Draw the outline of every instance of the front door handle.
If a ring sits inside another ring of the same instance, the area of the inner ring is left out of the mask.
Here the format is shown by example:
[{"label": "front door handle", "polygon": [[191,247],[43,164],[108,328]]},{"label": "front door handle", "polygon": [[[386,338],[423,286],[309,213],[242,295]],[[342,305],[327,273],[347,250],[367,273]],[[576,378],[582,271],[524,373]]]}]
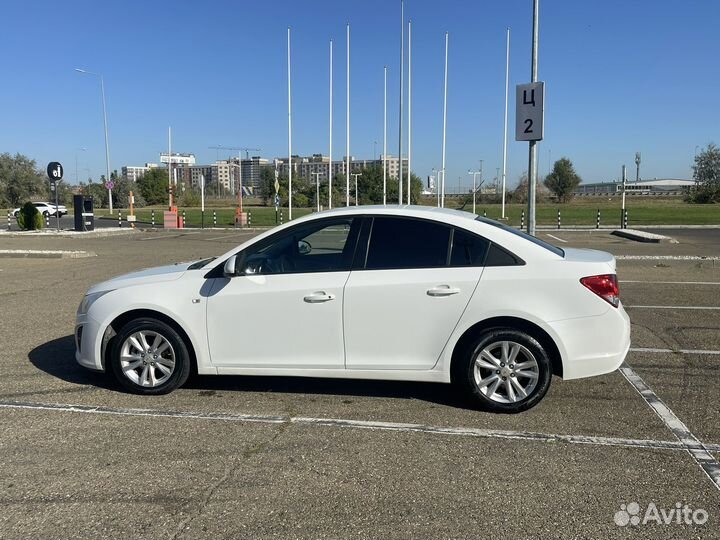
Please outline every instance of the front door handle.
[{"label": "front door handle", "polygon": [[447,285],[439,285],[441,286],[434,287],[427,290],[427,295],[434,297],[441,297],[454,295],[459,293],[462,291],[458,288],[454,288]]},{"label": "front door handle", "polygon": [[318,291],[304,297],[304,301],[308,303],[321,303],[333,300],[335,299],[335,295],[331,294],[328,294],[323,291]]}]

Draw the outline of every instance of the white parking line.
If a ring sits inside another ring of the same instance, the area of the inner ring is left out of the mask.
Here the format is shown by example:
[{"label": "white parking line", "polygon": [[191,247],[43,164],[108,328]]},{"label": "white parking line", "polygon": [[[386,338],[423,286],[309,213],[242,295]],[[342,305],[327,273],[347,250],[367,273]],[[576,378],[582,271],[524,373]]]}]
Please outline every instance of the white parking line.
[{"label": "white parking line", "polygon": [[709,260],[713,261],[720,260],[720,257],[716,256],[702,256],[686,255],[684,256],[680,255],[676,256],[668,255],[617,255],[614,257],[618,260],[694,260]]},{"label": "white parking line", "polygon": [[548,237],[552,238],[560,242],[567,243],[568,241],[553,235],[548,233],[546,233]]},{"label": "white parking line", "polygon": [[230,235],[226,235],[215,237],[205,239],[209,241],[225,239],[230,238],[238,238],[239,235],[243,233],[239,233],[237,234]]},{"label": "white parking line", "polygon": [[687,451],[708,477],[712,481],[716,488],[720,490],[720,465],[711,454],[709,448],[698,440],[675,414],[629,366],[625,365],[619,369],[622,374],[643,398],[666,426],[684,446]]},{"label": "white parking line", "polygon": [[666,284],[689,285],[720,285],[720,282],[710,282],[688,281],[657,281],[635,280],[619,280],[620,283],[631,283],[654,284]]},{"label": "white parking line", "polygon": [[163,234],[163,235],[148,237],[140,238],[138,239],[142,241],[155,240],[166,239],[177,238],[183,236],[182,234]]},{"label": "white parking line", "polygon": [[665,309],[688,310],[720,310],[720,306],[678,306],[656,305],[624,305],[625,308],[640,309]]},{"label": "white parking line", "polygon": [[[595,436],[550,434],[523,431],[497,430],[478,428],[432,426],[419,424],[341,419],[222,413],[208,413],[184,411],[167,411],[147,409],[117,408],[112,407],[12,401],[0,401],[0,408],[13,409],[39,410],[61,412],[126,416],[228,421],[241,423],[248,422],[274,424],[290,423],[304,425],[402,432],[412,432],[442,435],[520,440],[551,443],[560,442],[575,444],[668,450],[686,450],[686,446],[683,442],[641,439],[635,439]],[[712,451],[720,451],[720,443],[704,446]]]},{"label": "white parking line", "polygon": [[631,352],[650,353],[672,353],[689,354],[712,355],[720,355],[720,351],[716,350],[708,350],[686,349],[653,348],[645,348],[641,347],[633,348],[632,347],[628,350]]}]

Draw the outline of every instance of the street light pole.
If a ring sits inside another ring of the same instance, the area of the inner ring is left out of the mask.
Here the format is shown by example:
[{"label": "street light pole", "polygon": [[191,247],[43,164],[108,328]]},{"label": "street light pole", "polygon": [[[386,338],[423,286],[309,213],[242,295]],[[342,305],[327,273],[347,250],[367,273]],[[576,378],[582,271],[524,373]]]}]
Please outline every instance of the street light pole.
[{"label": "street light pole", "polygon": [[352,173],[353,178],[354,176],[355,186],[355,206],[359,206],[358,187],[358,179],[357,181],[358,176],[362,176],[362,173]]},{"label": "street light pole", "polygon": [[[535,236],[536,220],[536,197],[537,175],[537,141],[529,141],[528,187],[528,215],[527,232],[531,235]],[[531,82],[534,83],[538,81],[538,51],[539,31],[538,27],[539,9],[539,0],[533,0],[533,21],[532,44],[531,73]]]},{"label": "street light pole", "polygon": [[447,97],[448,75],[448,31],[445,34],[445,53],[444,76],[444,87],[443,110],[443,123],[442,146],[442,180],[441,207],[444,207],[445,197],[445,185],[446,163],[446,131],[447,109]]},{"label": "street light pole", "polygon": [[330,40],[329,49],[329,154],[328,177],[328,208],[332,209],[332,174],[333,170],[332,159],[332,155],[333,107],[333,40]]},{"label": "street light pole", "polygon": [[510,38],[510,28],[507,28],[506,43],[506,60],[505,83],[505,101],[504,124],[503,147],[502,197],[501,216],[505,220],[506,181],[507,165],[507,142],[508,120],[508,101],[509,79]]},{"label": "street light pole", "polygon": [[408,156],[407,179],[407,204],[411,205],[411,168],[412,146],[412,78],[411,47],[412,21],[409,19],[408,26]]},{"label": "street light pole", "polygon": [[316,176],[316,202],[317,210],[319,213],[320,209],[320,192],[319,188],[320,178],[320,172],[312,172],[311,174]]},{"label": "street light pole", "polygon": [[383,168],[383,205],[387,205],[387,161],[386,157],[387,153],[387,66],[384,66],[384,114],[383,137],[383,154],[382,158]]},{"label": "street light pole", "polygon": [[[109,150],[108,127],[106,107],[106,101],[104,89],[104,81],[102,75],[79,68],[75,68],[76,71],[82,74],[86,74],[93,75],[99,78],[100,82],[101,93],[103,109],[104,128],[106,159],[106,182],[110,182],[110,165]],[[108,192],[109,210],[112,215],[113,212],[113,207],[112,190],[108,188]]]},{"label": "street light pole", "polygon": [[468,174],[473,176],[473,211],[472,209],[473,214],[476,214],[476,194],[477,190],[476,183],[476,177],[477,175],[481,175],[481,171],[472,171],[468,170]]}]

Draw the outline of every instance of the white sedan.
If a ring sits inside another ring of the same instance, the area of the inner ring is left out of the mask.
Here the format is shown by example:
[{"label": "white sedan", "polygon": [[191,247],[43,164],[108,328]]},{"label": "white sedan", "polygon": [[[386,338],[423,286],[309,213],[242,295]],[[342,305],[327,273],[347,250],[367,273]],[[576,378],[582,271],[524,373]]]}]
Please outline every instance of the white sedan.
[{"label": "white sedan", "polygon": [[[67,214],[67,210],[66,206],[62,205],[55,206],[55,205],[50,203],[44,202],[35,202],[33,204],[38,211],[44,216],[55,216],[56,212],[59,212],[59,216],[61,217]],[[21,209],[17,208],[13,210],[13,216],[17,217]]]},{"label": "white sedan", "polygon": [[217,258],[150,269],[121,276],[92,287],[79,305],[75,333],[77,362],[90,369],[111,371],[126,389],[143,394],[164,394],[181,386],[194,368],[199,374],[296,376],[425,381],[455,384],[481,408],[499,412],[520,412],[537,404],[547,392],[553,374],[569,380],[612,372],[623,362],[630,345],[630,321],[619,300],[614,257],[606,252],[578,249],[560,249],[500,223],[463,212],[425,207],[348,207],[314,214],[265,232]]}]

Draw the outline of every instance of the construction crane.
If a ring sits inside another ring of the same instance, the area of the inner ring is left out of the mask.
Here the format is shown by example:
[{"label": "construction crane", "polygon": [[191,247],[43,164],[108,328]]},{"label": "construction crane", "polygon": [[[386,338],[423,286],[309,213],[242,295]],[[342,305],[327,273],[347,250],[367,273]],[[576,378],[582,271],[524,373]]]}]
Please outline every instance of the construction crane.
[{"label": "construction crane", "polygon": [[245,152],[246,156],[245,159],[249,159],[249,152],[251,151],[255,152],[259,152],[263,149],[256,148],[242,147],[232,147],[219,145],[217,146],[211,146],[207,148],[216,150],[216,158],[219,158],[219,150],[227,150],[241,152]]}]

